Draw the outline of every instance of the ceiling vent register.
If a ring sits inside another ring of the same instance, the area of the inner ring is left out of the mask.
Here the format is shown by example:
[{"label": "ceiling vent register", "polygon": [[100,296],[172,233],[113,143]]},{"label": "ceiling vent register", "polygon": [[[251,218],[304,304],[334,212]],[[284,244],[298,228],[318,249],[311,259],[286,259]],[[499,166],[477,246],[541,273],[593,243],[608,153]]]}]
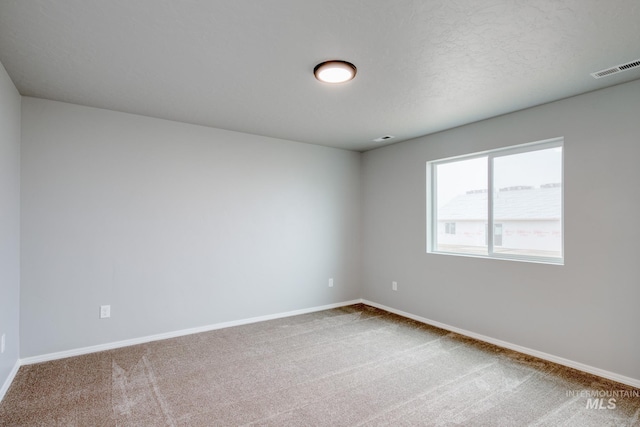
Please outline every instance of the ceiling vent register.
[{"label": "ceiling vent register", "polygon": [[591,73],[594,78],[598,79],[615,74],[625,71],[637,68],[640,68],[640,59],[639,59],[623,64],[608,68],[597,72]]},{"label": "ceiling vent register", "polygon": [[385,135],[383,136],[382,136],[373,140],[375,142],[381,142],[389,140],[395,138],[395,136],[389,135]]}]

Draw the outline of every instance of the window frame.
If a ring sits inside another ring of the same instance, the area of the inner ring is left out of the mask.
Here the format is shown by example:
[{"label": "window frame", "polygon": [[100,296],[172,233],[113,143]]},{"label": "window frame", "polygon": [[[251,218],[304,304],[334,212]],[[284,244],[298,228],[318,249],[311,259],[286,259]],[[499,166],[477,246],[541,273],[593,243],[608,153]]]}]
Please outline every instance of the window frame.
[{"label": "window frame", "polygon": [[[564,216],[564,136],[550,139],[462,155],[428,161],[426,163],[426,253],[435,254],[507,260],[560,265],[564,265],[564,239],[565,235]],[[494,251],[494,226],[493,197],[495,193],[493,186],[494,159],[506,156],[549,149],[561,147],[560,174],[561,178],[560,195],[560,227],[561,231],[560,242],[560,257],[550,257],[531,255],[506,254]],[[437,183],[436,170],[438,165],[472,159],[487,157],[487,229],[493,232],[486,234],[487,244],[487,254],[477,254],[437,250]]]}]

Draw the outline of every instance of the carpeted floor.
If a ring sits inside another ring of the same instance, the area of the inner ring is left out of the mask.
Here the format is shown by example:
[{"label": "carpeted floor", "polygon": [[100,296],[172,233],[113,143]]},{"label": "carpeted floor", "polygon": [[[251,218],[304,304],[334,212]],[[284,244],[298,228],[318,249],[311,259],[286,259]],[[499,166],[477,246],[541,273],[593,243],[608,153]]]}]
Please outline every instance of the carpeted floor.
[{"label": "carpeted floor", "polygon": [[640,390],[629,387],[457,335],[363,305],[353,306],[198,334],[50,362],[21,367],[0,408],[0,425],[7,426],[316,426],[640,426]]}]

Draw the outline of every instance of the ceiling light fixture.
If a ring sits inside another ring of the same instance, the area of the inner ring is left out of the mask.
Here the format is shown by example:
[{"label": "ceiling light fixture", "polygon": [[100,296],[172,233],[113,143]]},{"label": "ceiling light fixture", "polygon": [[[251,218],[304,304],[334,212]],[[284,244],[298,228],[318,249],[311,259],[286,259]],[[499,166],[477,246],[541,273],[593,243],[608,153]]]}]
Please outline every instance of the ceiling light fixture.
[{"label": "ceiling light fixture", "polygon": [[355,77],[357,70],[355,66],[349,62],[338,60],[333,60],[329,61],[326,61],[319,64],[314,68],[314,76],[320,81],[328,83],[341,83],[349,81]]}]

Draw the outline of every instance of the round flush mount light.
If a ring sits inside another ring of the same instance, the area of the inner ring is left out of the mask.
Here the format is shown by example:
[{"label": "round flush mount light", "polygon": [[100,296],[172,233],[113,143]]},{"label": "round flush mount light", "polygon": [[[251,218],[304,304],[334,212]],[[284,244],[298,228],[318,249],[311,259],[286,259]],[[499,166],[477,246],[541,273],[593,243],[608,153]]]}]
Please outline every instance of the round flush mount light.
[{"label": "round flush mount light", "polygon": [[329,61],[326,61],[319,64],[314,68],[314,76],[320,81],[328,83],[342,83],[351,80],[355,77],[357,70],[355,66],[349,62],[340,60],[333,60]]}]

